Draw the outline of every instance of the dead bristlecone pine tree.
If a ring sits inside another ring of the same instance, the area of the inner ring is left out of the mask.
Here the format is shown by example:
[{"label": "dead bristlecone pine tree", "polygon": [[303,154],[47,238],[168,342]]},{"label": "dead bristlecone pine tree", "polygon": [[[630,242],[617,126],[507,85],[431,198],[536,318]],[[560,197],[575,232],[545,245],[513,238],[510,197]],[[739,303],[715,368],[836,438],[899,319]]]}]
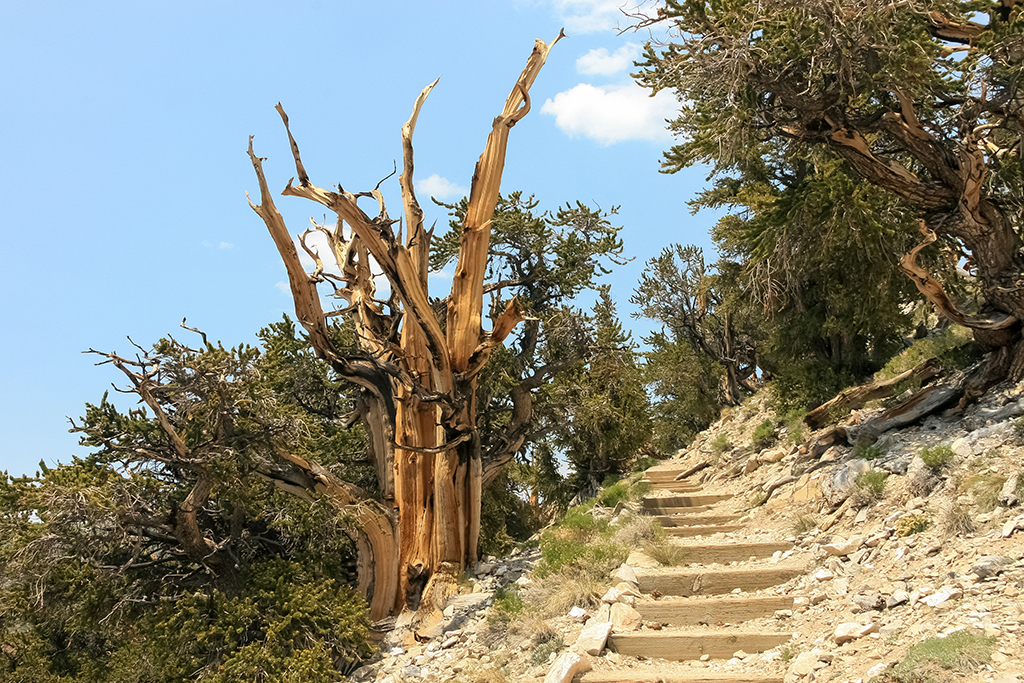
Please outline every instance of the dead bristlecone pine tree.
[{"label": "dead bristlecone pine tree", "polygon": [[[254,152],[250,138],[249,153],[259,183],[261,203],[250,205],[264,221],[286,266],[297,317],[316,351],[336,373],[358,387],[357,412],[368,433],[380,491],[375,499],[316,464],[288,455],[299,476],[291,476],[282,488],[333,499],[339,505],[351,506],[358,519],[359,586],[368,599],[373,620],[408,609],[438,609],[452,592],[462,568],[477,561],[482,490],[511,459],[523,440],[528,413],[511,420],[501,450],[483,453],[475,415],[477,379],[493,349],[501,344],[523,317],[515,298],[484,329],[483,310],[491,218],[497,204],[509,132],[530,110],[529,92],[559,34],[549,46],[539,39],[494,124],[474,172],[451,292],[433,300],[428,294],[428,265],[432,233],[424,230],[423,213],[413,190],[413,134],[418,114],[436,81],[422,90],[402,131],[403,165],[400,177],[404,219],[390,217],[379,189],[357,193],[323,189],[310,181],[281,104],[277,106],[290,140],[298,183],[289,182],[282,194],[313,200],[336,215],[335,225],[318,225],[305,232],[298,242],[317,264],[311,274],[304,271],[294,242],[268,188],[261,160]],[[360,348],[357,353],[339,346],[330,318],[344,314],[353,323]],[[375,297],[374,273],[379,271],[388,279],[391,292],[387,302]],[[315,230],[324,234],[331,254],[319,254],[306,240]],[[325,311],[318,285],[330,285],[328,294],[345,305]],[[360,199],[373,205],[372,217],[357,205]],[[323,258],[334,258],[337,269],[324,269]]]}]

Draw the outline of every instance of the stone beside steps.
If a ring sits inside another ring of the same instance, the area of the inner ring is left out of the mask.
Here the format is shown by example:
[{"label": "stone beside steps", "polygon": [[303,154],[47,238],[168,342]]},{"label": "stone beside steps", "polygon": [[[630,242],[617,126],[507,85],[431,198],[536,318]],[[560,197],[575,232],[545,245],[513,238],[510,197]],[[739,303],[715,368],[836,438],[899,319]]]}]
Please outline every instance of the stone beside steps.
[{"label": "stone beside steps", "polygon": [[[764,560],[794,547],[789,542],[717,542],[684,544],[692,553],[681,567],[633,568],[640,594],[633,606],[646,626],[642,629],[613,631],[606,647],[621,655],[681,662],[688,660],[732,659],[739,650],[751,655],[769,650],[790,641],[792,635],[783,622],[772,622],[766,627],[743,628],[744,622],[772,617],[777,611],[793,609],[793,597],[758,593],[806,573],[804,562],[771,562]],[[732,499],[733,495],[702,493],[700,488],[674,479],[685,470],[665,467],[649,470],[645,478],[658,494],[642,499],[642,511],[657,518],[670,537],[711,536],[718,533],[741,532],[745,527],[739,514],[714,514],[714,505]],[[576,678],[581,683],[655,683],[782,683],[784,664],[778,663],[778,672],[738,671],[727,673],[705,673],[687,664],[652,666],[645,661],[629,666],[601,667]]]}]

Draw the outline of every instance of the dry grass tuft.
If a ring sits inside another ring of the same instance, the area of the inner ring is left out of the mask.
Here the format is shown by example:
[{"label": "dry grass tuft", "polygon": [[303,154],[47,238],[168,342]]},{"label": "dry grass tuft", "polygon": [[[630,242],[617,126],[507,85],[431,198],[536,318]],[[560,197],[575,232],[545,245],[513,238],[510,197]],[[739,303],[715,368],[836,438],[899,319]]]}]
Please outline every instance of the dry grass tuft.
[{"label": "dry grass tuft", "polygon": [[961,488],[971,496],[975,504],[981,512],[990,512],[997,506],[1000,492],[1006,481],[1006,477],[991,473],[985,473],[971,476],[965,479]]},{"label": "dry grass tuft", "polygon": [[587,609],[593,609],[600,606],[602,596],[606,591],[609,583],[606,576],[570,569],[564,571],[553,573],[544,578],[542,584],[531,589],[529,599],[531,604],[535,606],[540,615],[545,617],[564,616],[574,605]]},{"label": "dry grass tuft", "polygon": [[659,542],[648,542],[642,546],[643,553],[647,555],[664,566],[679,566],[687,564],[690,560],[692,553],[691,549],[671,543],[666,540]]},{"label": "dry grass tuft", "polygon": [[798,536],[817,528],[818,524],[818,520],[812,515],[799,515],[793,519],[791,526],[793,533]]},{"label": "dry grass tuft", "polygon": [[945,511],[941,522],[943,533],[946,538],[957,537],[963,537],[972,535],[976,532],[977,528],[972,515],[970,511],[964,506],[954,502]]}]

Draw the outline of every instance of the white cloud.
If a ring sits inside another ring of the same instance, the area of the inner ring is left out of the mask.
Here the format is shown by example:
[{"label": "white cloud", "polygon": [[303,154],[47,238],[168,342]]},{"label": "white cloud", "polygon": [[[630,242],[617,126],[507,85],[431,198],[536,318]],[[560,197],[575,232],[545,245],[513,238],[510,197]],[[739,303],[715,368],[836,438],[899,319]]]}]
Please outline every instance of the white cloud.
[{"label": "white cloud", "polygon": [[278,281],[274,286],[279,289],[282,293],[287,294],[291,294],[290,284],[286,281]]},{"label": "white cloud", "polygon": [[606,145],[627,140],[665,140],[671,138],[664,121],[674,117],[678,109],[678,104],[671,92],[663,91],[651,98],[648,91],[633,82],[624,85],[598,86],[582,83],[547,100],[540,111],[555,116],[557,126],[572,138],[578,135],[591,138]]},{"label": "white cloud", "polygon": [[607,48],[592,49],[577,60],[576,65],[577,72],[581,74],[611,75],[631,67],[634,61],[640,56],[640,45],[633,43],[629,43],[619,48],[613,53],[609,53]]},{"label": "white cloud", "polygon": [[233,248],[233,244],[232,243],[221,241],[218,246],[221,249],[229,249]]},{"label": "white cloud", "polygon": [[469,189],[456,184],[437,174],[433,174],[427,178],[416,182],[415,187],[417,194],[433,197],[441,200],[453,198],[457,199],[469,195]]},{"label": "white cloud", "polygon": [[565,25],[565,29],[569,35],[582,34],[615,29],[624,17],[620,9],[627,7],[628,3],[623,0],[554,0],[554,5]]}]

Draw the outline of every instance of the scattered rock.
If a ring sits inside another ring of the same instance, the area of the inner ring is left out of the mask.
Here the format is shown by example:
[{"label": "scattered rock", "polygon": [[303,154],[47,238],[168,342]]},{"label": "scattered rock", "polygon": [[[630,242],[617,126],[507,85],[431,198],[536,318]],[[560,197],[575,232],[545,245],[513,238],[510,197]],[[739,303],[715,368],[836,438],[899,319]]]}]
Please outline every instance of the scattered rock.
[{"label": "scattered rock", "polygon": [[879,628],[878,624],[873,622],[868,624],[864,624],[855,622],[846,622],[838,625],[833,634],[833,639],[836,644],[841,645],[861,638],[871,633],[877,632]]},{"label": "scattered rock", "polygon": [[834,506],[840,504],[848,498],[856,488],[856,477],[872,469],[871,463],[866,460],[856,458],[836,468],[821,484],[821,490],[828,503]]},{"label": "scattered rock", "polygon": [[642,618],[639,612],[629,605],[620,602],[611,605],[610,611],[611,623],[616,631],[630,631],[639,628]]},{"label": "scattered rock", "polygon": [[891,609],[897,606],[908,602],[910,598],[910,594],[906,591],[901,589],[893,592],[886,601],[886,608]]},{"label": "scattered rock", "polygon": [[555,661],[544,678],[544,683],[570,683],[578,673],[586,671],[590,669],[589,660],[575,652],[568,651],[562,653]]},{"label": "scattered rock", "polygon": [[851,599],[854,606],[853,612],[858,613],[881,609],[886,603],[885,599],[878,593],[871,593],[867,594],[857,594]]},{"label": "scattered rock", "polygon": [[1015,531],[1024,529],[1024,514],[1014,519],[1008,520],[1003,526],[1001,530],[1001,535],[1005,538],[1010,537]]},{"label": "scattered rock", "polygon": [[822,546],[825,551],[830,555],[842,557],[847,555],[859,549],[865,538],[859,535],[850,536],[849,540],[832,543]]},{"label": "scattered rock", "polygon": [[1005,507],[1012,507],[1016,505],[1020,502],[1016,493],[1020,476],[1019,474],[1012,474],[1006,481],[999,495],[998,503]]},{"label": "scattered rock", "polygon": [[634,585],[638,585],[638,579],[632,567],[628,564],[624,563],[613,573],[611,578],[613,582],[617,583],[622,582],[626,582]]},{"label": "scattered rock", "polygon": [[964,592],[958,587],[950,587],[941,590],[920,600],[925,604],[931,607],[937,607],[945,603],[951,599],[961,597]]},{"label": "scattered rock", "polygon": [[969,571],[974,574],[980,579],[984,579],[998,574],[1010,561],[1007,557],[994,556],[984,556],[980,557],[975,565]]},{"label": "scattered rock", "polygon": [[599,655],[604,648],[612,629],[612,622],[599,622],[592,620],[585,626],[579,635],[575,643],[575,648],[579,651],[595,656]]}]

